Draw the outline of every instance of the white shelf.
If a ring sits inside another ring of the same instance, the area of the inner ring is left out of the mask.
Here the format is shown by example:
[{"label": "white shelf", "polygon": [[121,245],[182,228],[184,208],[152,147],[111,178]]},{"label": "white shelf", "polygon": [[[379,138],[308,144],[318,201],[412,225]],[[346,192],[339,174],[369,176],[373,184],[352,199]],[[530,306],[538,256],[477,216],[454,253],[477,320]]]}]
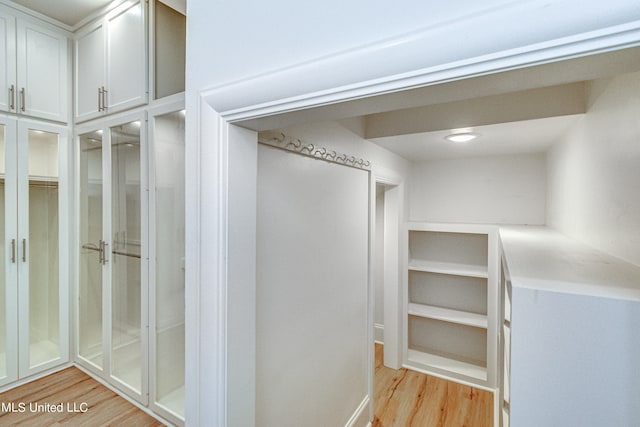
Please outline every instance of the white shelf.
[{"label": "white shelf", "polygon": [[487,369],[483,366],[439,355],[412,349],[408,349],[408,362],[418,368],[433,368],[472,378],[483,381],[487,381]]},{"label": "white shelf", "polygon": [[486,315],[450,309],[422,304],[413,303],[409,303],[408,308],[408,314],[410,315],[433,319],[459,324],[487,329],[488,323]]},{"label": "white shelf", "polygon": [[409,261],[408,269],[414,271],[418,271],[453,275],[483,278],[488,278],[487,266],[453,263],[418,260],[413,259]]}]

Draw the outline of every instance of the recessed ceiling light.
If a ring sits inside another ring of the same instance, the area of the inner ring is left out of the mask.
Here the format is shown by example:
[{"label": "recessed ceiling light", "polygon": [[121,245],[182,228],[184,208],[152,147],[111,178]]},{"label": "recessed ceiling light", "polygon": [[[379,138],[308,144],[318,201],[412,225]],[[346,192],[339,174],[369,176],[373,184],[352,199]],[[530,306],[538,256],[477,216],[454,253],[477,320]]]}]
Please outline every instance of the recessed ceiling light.
[{"label": "recessed ceiling light", "polygon": [[451,142],[458,143],[462,143],[471,141],[477,138],[480,135],[473,133],[469,132],[465,132],[463,133],[455,133],[445,136],[445,140],[446,139]]}]

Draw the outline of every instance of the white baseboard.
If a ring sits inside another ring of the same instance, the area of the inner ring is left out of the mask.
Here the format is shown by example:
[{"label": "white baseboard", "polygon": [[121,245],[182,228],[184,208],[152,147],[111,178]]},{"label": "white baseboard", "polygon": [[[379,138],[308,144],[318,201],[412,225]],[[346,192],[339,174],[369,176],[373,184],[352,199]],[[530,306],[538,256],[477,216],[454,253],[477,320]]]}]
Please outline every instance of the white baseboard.
[{"label": "white baseboard", "polygon": [[367,394],[359,406],[349,420],[345,425],[345,427],[363,427],[372,425],[369,419],[369,411],[370,399]]},{"label": "white baseboard", "polygon": [[382,324],[374,324],[374,340],[375,342],[380,344],[384,344],[384,325]]}]

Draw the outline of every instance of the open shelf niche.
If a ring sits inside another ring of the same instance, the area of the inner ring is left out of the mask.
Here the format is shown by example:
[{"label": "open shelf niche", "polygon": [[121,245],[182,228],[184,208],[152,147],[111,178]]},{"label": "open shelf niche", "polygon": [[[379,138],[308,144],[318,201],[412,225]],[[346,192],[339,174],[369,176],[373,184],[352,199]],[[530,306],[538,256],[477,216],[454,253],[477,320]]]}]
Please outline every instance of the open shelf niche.
[{"label": "open shelf niche", "polygon": [[408,247],[405,276],[406,290],[405,367],[463,382],[491,388],[496,386],[497,352],[496,332],[498,315],[497,294],[497,227],[487,225],[419,223],[408,223],[406,237]]}]

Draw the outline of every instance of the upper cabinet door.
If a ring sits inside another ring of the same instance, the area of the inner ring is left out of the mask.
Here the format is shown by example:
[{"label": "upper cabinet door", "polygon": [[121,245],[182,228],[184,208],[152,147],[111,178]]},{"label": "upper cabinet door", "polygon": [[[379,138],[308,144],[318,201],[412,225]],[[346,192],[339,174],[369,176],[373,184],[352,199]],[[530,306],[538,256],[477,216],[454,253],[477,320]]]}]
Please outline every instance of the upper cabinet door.
[{"label": "upper cabinet door", "polygon": [[109,14],[106,19],[107,33],[107,80],[106,89],[107,111],[112,112],[141,105],[147,103],[147,54],[145,30],[145,4],[139,1],[126,3]]},{"label": "upper cabinet door", "polygon": [[69,78],[67,61],[68,57],[68,41],[65,36],[26,21],[18,20],[17,25],[17,77],[16,97],[20,113],[41,118],[57,121],[66,122],[68,114],[67,85]]},{"label": "upper cabinet door", "polygon": [[15,44],[15,17],[0,13],[0,111],[16,112],[16,90],[15,85],[16,81]]},{"label": "upper cabinet door", "polygon": [[75,115],[77,123],[106,114],[110,114],[146,104],[148,97],[148,72],[146,24],[146,2],[131,0],[123,3],[97,22],[81,30],[76,38],[75,46],[76,88],[76,100]]},{"label": "upper cabinet door", "polygon": [[104,21],[99,21],[98,23],[88,28],[77,38],[75,43],[76,63],[76,78],[75,109],[76,120],[80,121],[90,119],[102,114],[102,106],[103,100],[102,91],[105,85],[105,30]]}]

